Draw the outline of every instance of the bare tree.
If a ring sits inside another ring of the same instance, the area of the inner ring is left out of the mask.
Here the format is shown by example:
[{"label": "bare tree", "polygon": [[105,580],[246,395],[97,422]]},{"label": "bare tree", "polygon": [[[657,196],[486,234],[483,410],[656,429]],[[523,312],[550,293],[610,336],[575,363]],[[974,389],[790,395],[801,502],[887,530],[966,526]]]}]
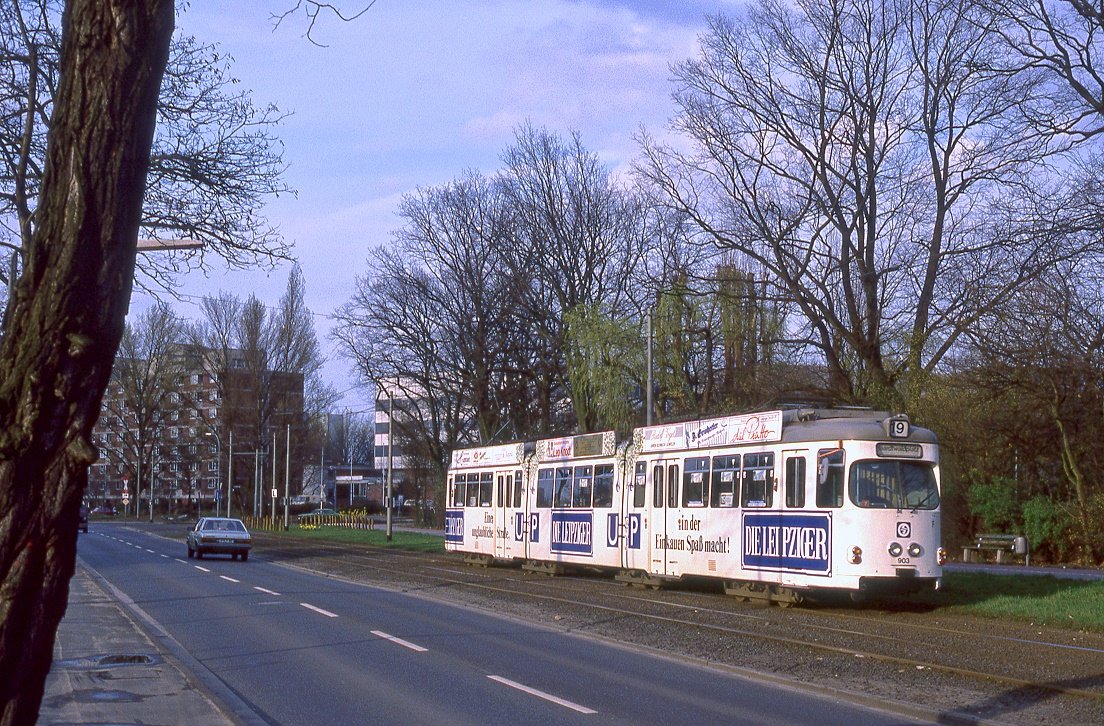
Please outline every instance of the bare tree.
[{"label": "bare tree", "polygon": [[10,288],[0,347],[0,530],[0,673],[0,724],[23,724],[35,721],[52,655],[56,628],[64,612],[75,561],[78,509],[96,453],[90,439],[122,334],[134,271],[136,238],[141,219],[144,182],[155,128],[157,98],[173,28],[172,1],[68,0],[63,17],[59,72],[33,229],[21,250],[24,262]]},{"label": "bare tree", "polygon": [[575,310],[602,306],[609,315],[619,316],[634,308],[629,283],[648,251],[647,218],[640,199],[621,190],[596,155],[585,149],[577,132],[566,139],[548,131],[525,126],[517,130],[515,142],[504,154],[505,167],[500,174],[511,212],[510,269],[519,280],[525,280],[522,301],[530,336],[542,341],[547,350],[536,363],[545,367],[540,378],[544,389],[537,398],[545,402],[542,425],[546,430],[562,427],[565,421],[553,424],[554,401],[562,396],[556,389],[569,390],[580,429],[591,430],[597,425],[594,410],[583,405],[582,392],[571,390],[571,378],[566,368],[565,316]]},{"label": "bare tree", "polygon": [[100,442],[101,457],[117,469],[132,472],[136,486],[135,497],[140,503],[142,487],[150,491],[154,459],[158,458],[158,449],[164,442],[164,429],[179,409],[179,381],[185,370],[181,347],[184,325],[163,302],[147,310],[133,325],[126,324],[109,385],[116,388],[115,394],[105,397],[104,413],[123,423],[116,427],[118,441]]},{"label": "bare tree", "polygon": [[762,0],[740,20],[712,19],[698,58],[676,67],[680,113],[674,124],[694,145],[687,153],[645,139],[641,174],[696,224],[705,240],[746,257],[793,307],[790,342],[810,346],[826,366],[836,395],[849,401],[909,398],[974,323],[1023,284],[1079,250],[1068,237],[1040,231],[1048,194],[1044,162],[1053,150],[1022,111],[1032,98],[1033,78],[995,70],[994,55],[1003,52],[985,10],[966,0],[939,2],[852,0],[793,4]]},{"label": "bare tree", "polygon": [[[192,239],[203,243],[203,251],[169,252],[141,256],[139,284],[171,289],[174,274],[195,265],[206,267],[205,253],[212,253],[232,267],[247,267],[289,258],[289,248],[260,212],[266,199],[290,191],[283,180],[282,146],[272,133],[284,115],[273,105],[258,108],[230,73],[229,58],[216,47],[180,33],[172,42],[168,67],[162,83],[157,113],[157,129],[147,176],[141,236],[151,238]],[[5,4],[0,11],[0,49],[10,70],[0,80],[0,140],[5,151],[0,164],[0,253],[0,292],[4,293],[23,265],[37,218],[36,210],[51,114],[58,86],[60,35],[57,25],[63,4],[57,0],[25,0]]]},{"label": "bare tree", "polygon": [[456,344],[456,328],[459,324],[469,331],[473,321],[466,315],[460,320],[441,304],[443,296],[442,286],[401,249],[379,249],[375,256],[375,269],[371,277],[360,278],[354,298],[339,312],[341,324],[335,334],[347,356],[353,359],[362,381],[401,400],[417,401],[417,414],[404,417],[403,437],[409,442],[422,442],[421,459],[434,462],[442,475],[451,449],[466,437],[471,428],[472,408],[462,386],[460,365],[464,359]]},{"label": "bare tree", "polygon": [[[1094,564],[1104,557],[1104,537],[1100,534],[1099,517],[1104,510],[1104,459],[1098,443],[1104,428],[1104,320],[1100,264],[1096,261],[1068,265],[1040,279],[1006,304],[971,336],[971,353],[961,367],[974,389],[1003,404],[997,418],[1008,418],[1022,428],[1020,437],[1009,446],[999,446],[999,439],[989,444],[1005,451],[1014,447],[1025,452],[1017,473],[1024,501],[1035,495],[1067,510],[1072,529],[1063,545],[1070,544],[1082,562]],[[1005,474],[1009,472],[973,463],[985,475]]]},{"label": "bare tree", "polygon": [[[241,450],[263,451],[273,457],[272,434],[277,433],[277,447],[289,445],[278,443],[290,436],[293,468],[298,471],[314,448],[310,423],[336,400],[334,389],[321,381],[320,370],[324,360],[315,334],[313,317],[304,302],[305,288],[301,271],[296,266],[289,274],[287,287],[278,307],[272,311],[254,295],[243,301],[228,292],[203,300],[203,318],[188,329],[190,353],[202,361],[202,367],[212,376],[222,401],[222,423],[234,433]],[[243,475],[251,469],[246,462],[234,468]],[[242,491],[255,496],[253,484],[247,484]],[[285,465],[282,457],[277,464]]]}]

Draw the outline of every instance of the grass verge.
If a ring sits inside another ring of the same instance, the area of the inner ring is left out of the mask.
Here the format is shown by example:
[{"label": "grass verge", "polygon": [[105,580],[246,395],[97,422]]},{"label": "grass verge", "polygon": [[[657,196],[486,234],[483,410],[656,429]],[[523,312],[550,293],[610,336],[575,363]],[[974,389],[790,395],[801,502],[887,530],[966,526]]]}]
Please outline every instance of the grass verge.
[{"label": "grass verge", "polygon": [[1018,575],[1014,576],[994,575],[979,573],[956,573],[945,572],[941,591],[920,593],[910,598],[913,602],[940,610],[989,618],[1021,621],[1032,624],[1098,632],[1104,632],[1104,581],[1089,581],[1062,579],[1051,576]]},{"label": "grass verge", "polygon": [[444,552],[443,535],[426,534],[395,529],[390,543],[386,539],[386,531],[382,528],[370,530],[335,527],[301,528],[294,526],[287,532],[265,533],[310,540],[358,544],[421,552]]}]

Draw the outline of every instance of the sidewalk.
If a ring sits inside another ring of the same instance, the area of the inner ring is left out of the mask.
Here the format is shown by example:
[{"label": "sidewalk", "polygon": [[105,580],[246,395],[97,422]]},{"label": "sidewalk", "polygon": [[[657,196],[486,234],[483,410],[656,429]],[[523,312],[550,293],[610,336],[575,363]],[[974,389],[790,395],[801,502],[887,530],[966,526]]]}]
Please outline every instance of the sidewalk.
[{"label": "sidewalk", "polygon": [[949,563],[943,566],[944,571],[959,572],[981,572],[986,574],[1012,576],[1032,575],[1041,576],[1051,576],[1058,579],[1099,580],[1104,579],[1104,569],[1089,569],[1061,566],[1028,566],[1013,563],[1005,564],[981,563]]},{"label": "sidewalk", "polygon": [[52,664],[37,722],[43,725],[80,724],[232,724],[236,722],[216,705],[166,648],[156,646],[124,608],[79,562],[71,582],[67,611],[58,629]]}]

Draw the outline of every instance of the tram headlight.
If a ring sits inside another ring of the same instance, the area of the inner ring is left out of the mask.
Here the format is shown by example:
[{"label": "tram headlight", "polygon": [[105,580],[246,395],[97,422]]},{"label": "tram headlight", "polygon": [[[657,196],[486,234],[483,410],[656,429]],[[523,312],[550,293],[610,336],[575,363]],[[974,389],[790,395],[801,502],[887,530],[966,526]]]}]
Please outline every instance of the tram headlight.
[{"label": "tram headlight", "polygon": [[923,552],[923,548],[919,544],[914,542],[909,545],[908,552],[910,557],[917,558],[921,556]]},{"label": "tram headlight", "polygon": [[889,545],[888,552],[890,556],[895,558],[900,556],[903,552],[903,548],[901,544],[897,542],[894,542]]},{"label": "tram headlight", "polygon": [[849,559],[849,563],[854,564],[860,564],[862,561],[862,549],[858,546],[853,546],[850,551]]},{"label": "tram headlight", "polygon": [[943,547],[939,547],[937,550],[937,564],[941,566],[945,565],[947,561],[947,550]]}]

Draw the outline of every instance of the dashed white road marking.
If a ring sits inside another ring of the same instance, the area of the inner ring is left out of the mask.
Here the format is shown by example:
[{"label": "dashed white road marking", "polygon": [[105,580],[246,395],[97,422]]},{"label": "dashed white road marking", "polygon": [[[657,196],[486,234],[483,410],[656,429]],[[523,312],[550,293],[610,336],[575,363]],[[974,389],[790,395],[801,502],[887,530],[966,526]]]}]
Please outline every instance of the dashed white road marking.
[{"label": "dashed white road marking", "polygon": [[428,649],[397,637],[390,635],[384,632],[373,630],[372,633],[377,636],[417,652],[427,652]]},{"label": "dashed white road marking", "polygon": [[151,549],[146,548],[145,551],[149,552],[150,553],[155,553],[155,551]]},{"label": "dashed white road marking", "polygon": [[259,591],[263,593],[275,596],[280,596],[280,593],[258,586],[254,586],[254,589]]},{"label": "dashed white road marking", "polygon": [[177,562],[178,562],[182,564],[187,564],[187,563],[184,559],[178,558],[172,558]]},{"label": "dashed white road marking", "polygon": [[210,572],[212,571],[208,569],[198,565],[194,565],[195,569],[199,570],[203,572]]},{"label": "dashed white road marking", "polygon": [[585,714],[594,714],[598,712],[575,703],[557,697],[547,693],[521,684],[497,675],[488,675],[487,677],[492,680],[507,686],[570,709]]},{"label": "dashed white road marking", "polygon": [[308,609],[331,618],[335,618],[339,615],[325,610],[312,605],[308,603],[300,603],[301,606]]},{"label": "dashed white road marking", "polygon": [[235,579],[224,575],[220,575],[219,578],[234,583],[240,583],[240,580]]}]

